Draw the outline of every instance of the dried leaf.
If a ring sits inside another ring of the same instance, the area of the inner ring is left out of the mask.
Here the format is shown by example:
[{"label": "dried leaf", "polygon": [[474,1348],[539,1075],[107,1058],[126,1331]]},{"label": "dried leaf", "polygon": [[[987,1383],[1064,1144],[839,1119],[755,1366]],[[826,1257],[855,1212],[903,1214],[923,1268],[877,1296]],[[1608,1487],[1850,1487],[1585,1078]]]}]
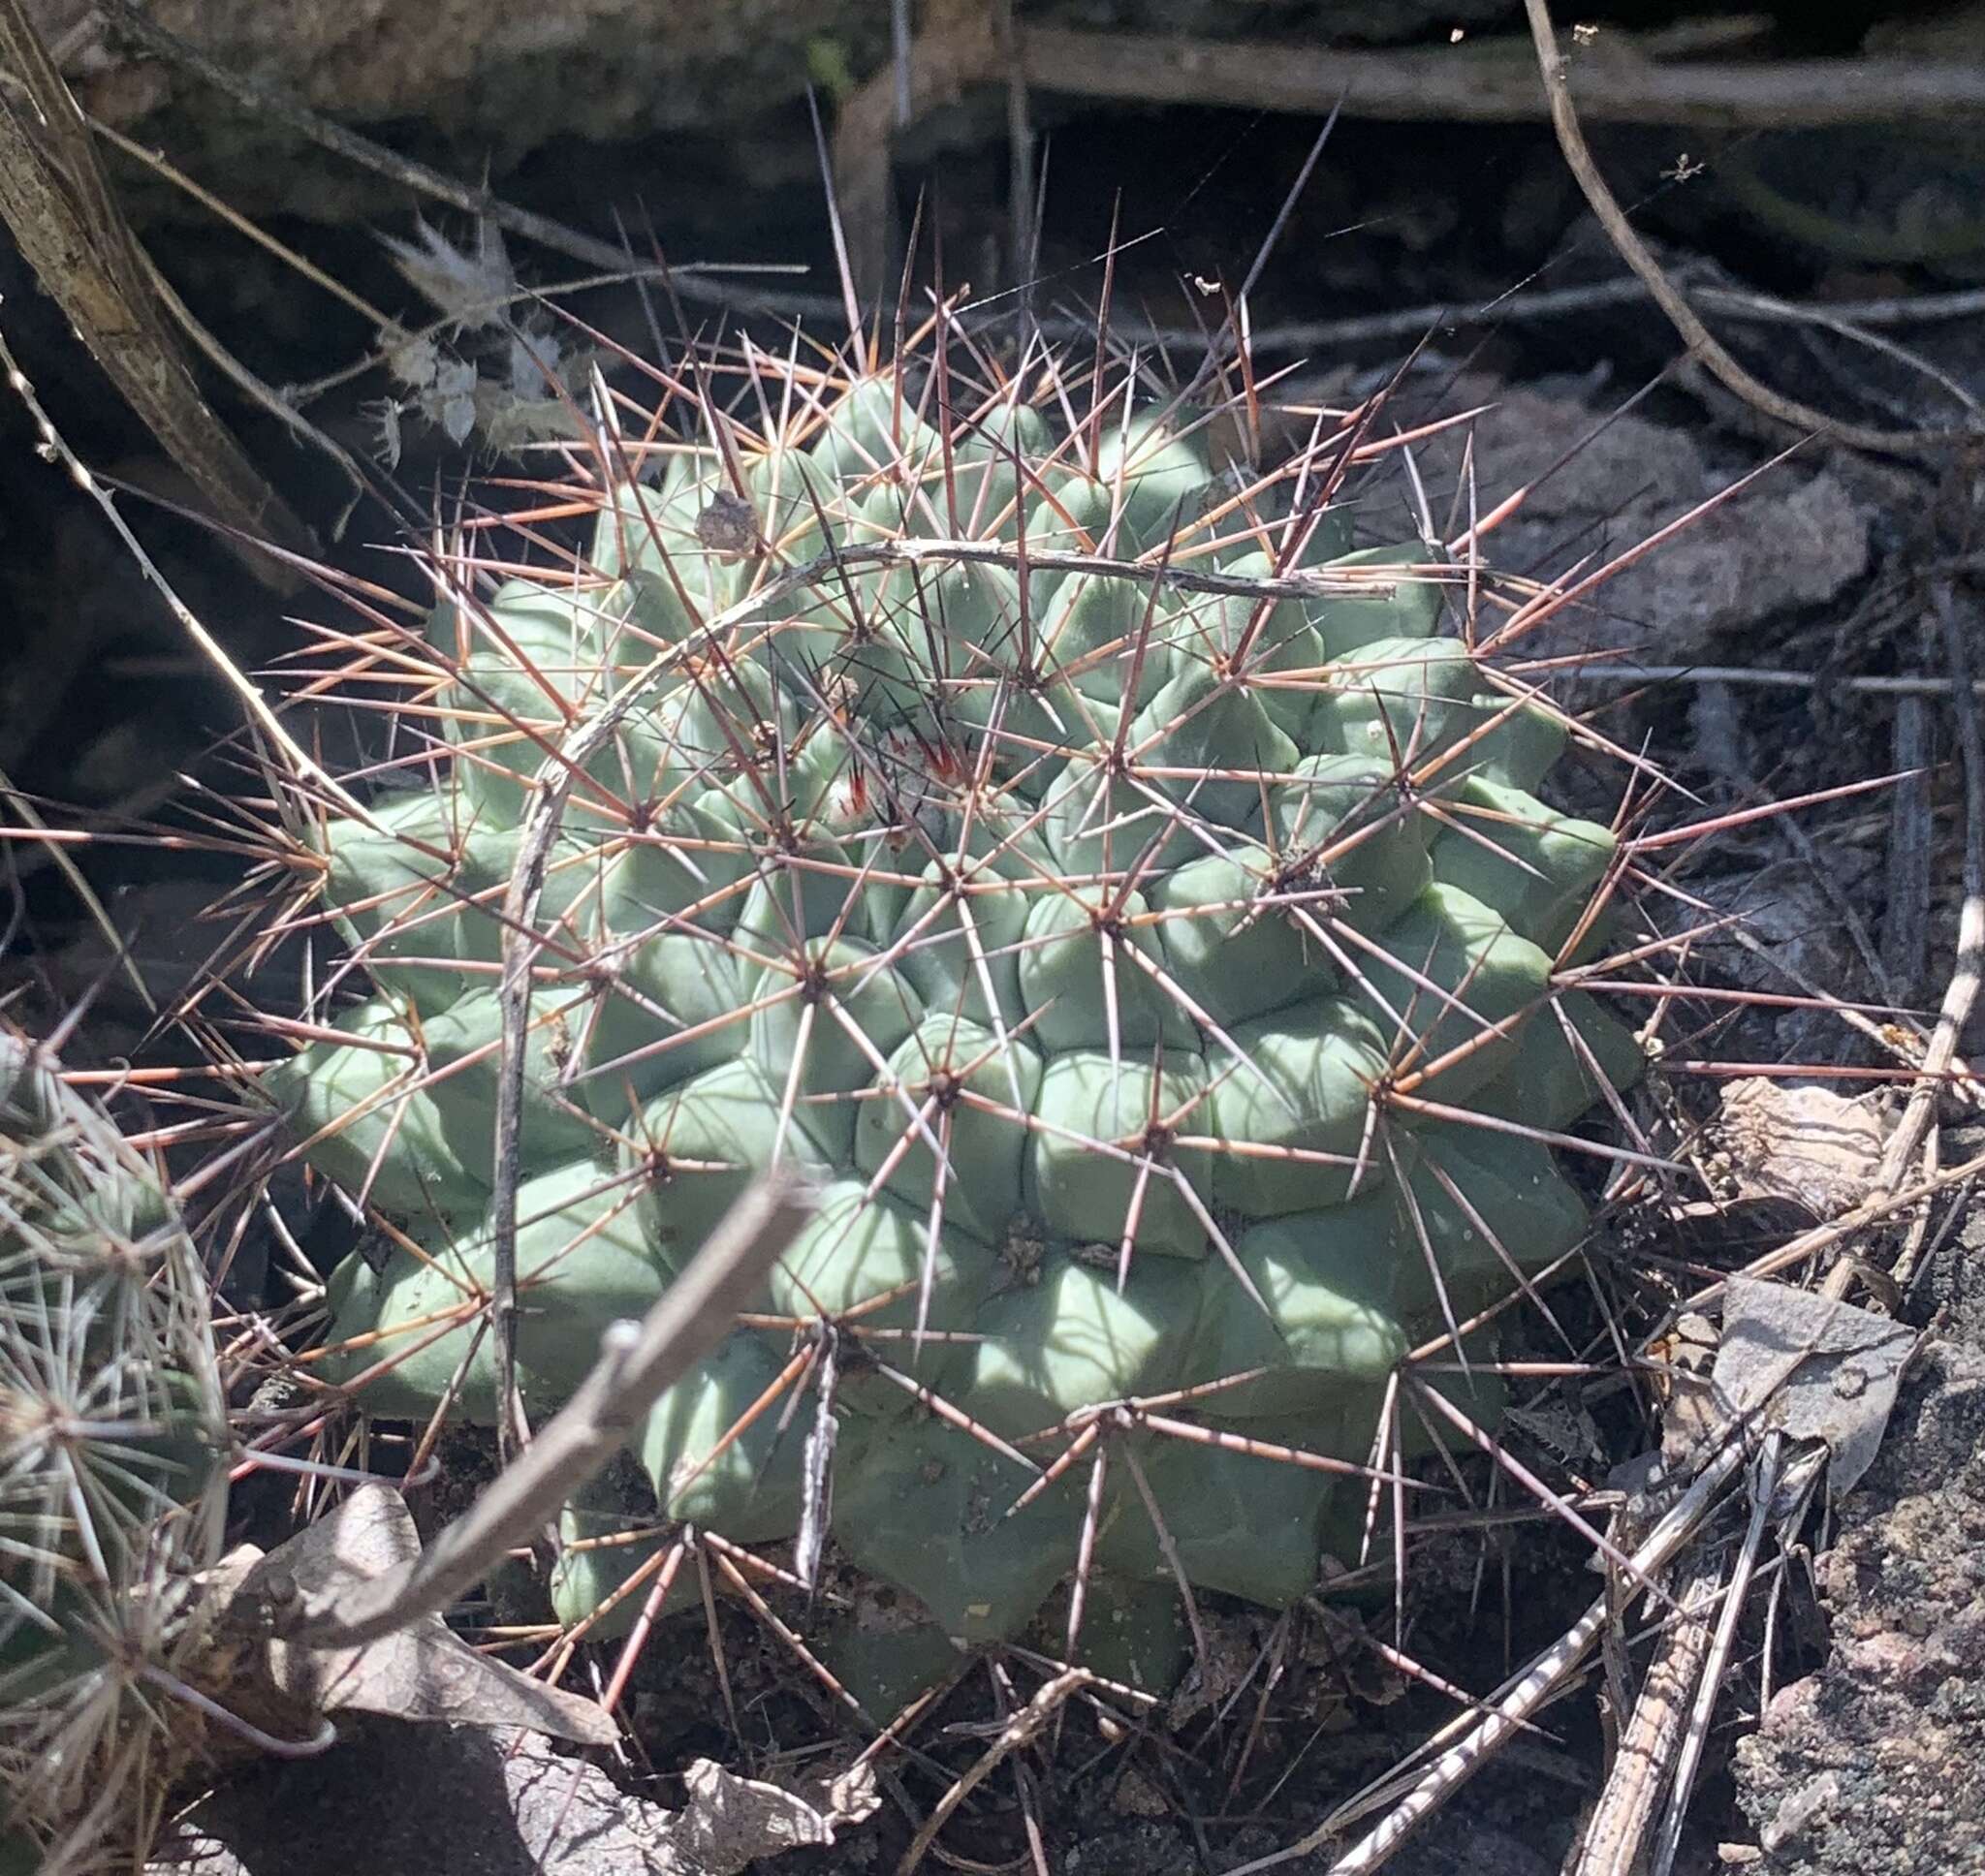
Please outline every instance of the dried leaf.
[{"label": "dried leaf", "polygon": [[1719,1402],[1733,1415],[1751,1412],[1771,1402],[1770,1420],[1792,1438],[1823,1440],[1830,1452],[1829,1490],[1837,1497],[1851,1489],[1874,1460],[1894,1405],[1903,1368],[1916,1338],[1911,1328],[1846,1302],[1767,1281],[1735,1276],[1726,1293],[1722,1342],[1712,1376]]},{"label": "dried leaf", "polygon": [[[614,1721],[594,1702],[546,1685],[476,1653],[433,1614],[383,1640],[354,1648],[315,1648],[270,1640],[264,1650],[263,1671],[277,1690],[314,1714],[371,1713],[413,1721],[527,1729],[581,1744],[607,1745],[618,1737]],[[282,1601],[293,1589],[311,1599],[372,1579],[420,1553],[420,1538],[402,1498],[385,1485],[362,1485],[332,1512],[256,1563],[247,1573],[241,1593]]]},{"label": "dried leaf", "polygon": [[836,1830],[871,1816],[880,1802],[869,1768],[862,1764],[825,1786],[818,1803],[776,1785],[738,1777],[708,1759],[693,1762],[684,1777],[690,1800],[665,1827],[665,1845],[674,1861],[700,1876],[735,1876],[755,1860],[793,1848],[835,1843]]},{"label": "dried leaf", "polygon": [[1713,1383],[1713,1369],[1719,1339],[1715,1326],[1705,1317],[1692,1311],[1682,1316],[1669,1333],[1654,1346],[1650,1355],[1661,1364],[1653,1381],[1661,1405],[1661,1460],[1666,1467],[1678,1467],[1723,1424]]},{"label": "dried leaf", "polygon": [[534,1871],[541,1876],[733,1876],[748,1861],[801,1843],[823,1844],[877,1807],[872,1775],[862,1766],[802,1796],[730,1777],[705,1761],[690,1771],[688,1809],[674,1813],[619,1786],[606,1767],[564,1755],[534,1735],[427,1728],[395,1741],[376,1728],[301,1766],[268,1767],[224,1783],[177,1825],[150,1876],[347,1876],[354,1867],[442,1875]]},{"label": "dried leaf", "polygon": [[1789,1202],[1822,1222],[1840,1215],[1867,1198],[1880,1166],[1887,1132],[1878,1113],[1865,1101],[1847,1099],[1816,1083],[1786,1086],[1761,1077],[1742,1079],[1724,1089],[1717,1130],[1741,1200]]},{"label": "dried leaf", "polygon": [[503,323],[507,299],[517,292],[517,281],[496,224],[485,220],[479,222],[476,253],[460,249],[425,220],[417,220],[418,245],[386,234],[380,236],[404,277],[450,318],[467,329]]}]

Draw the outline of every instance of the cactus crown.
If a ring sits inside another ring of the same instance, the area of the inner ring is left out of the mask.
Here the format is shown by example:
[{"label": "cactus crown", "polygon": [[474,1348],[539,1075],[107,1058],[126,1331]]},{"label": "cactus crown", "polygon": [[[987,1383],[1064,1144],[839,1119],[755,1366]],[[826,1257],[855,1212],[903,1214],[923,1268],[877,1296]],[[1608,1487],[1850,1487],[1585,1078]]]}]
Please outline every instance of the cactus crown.
[{"label": "cactus crown", "polygon": [[[1261,472],[1213,450],[1255,407],[1148,398],[1139,372],[1035,358],[1005,378],[944,326],[885,366],[700,360],[637,430],[617,405],[514,528],[594,516],[589,550],[527,570],[448,553],[425,630],[355,634],[348,688],[393,706],[395,735],[362,810],[327,813],[307,856],[343,952],[306,1047],[268,1080],[308,1161],[374,1207],[394,1248],[337,1268],[320,1370],[379,1414],[492,1416],[491,1142],[501,1042],[497,982],[521,821],[542,780],[569,788],[535,908],[518,1229],[520,1384],[534,1414],[571,1391],[610,1320],[644,1309],[745,1183],[775,1160],[816,1169],[825,1202],[750,1319],[630,1440],[664,1513],[745,1545],[829,1529],[855,1563],[914,1592],[955,1640],[1012,1635],[1062,1579],[1214,1589],[1284,1604],[1313,1582],[1333,1509],[1361,1517],[1384,1400],[1402,1359],[1433,1337],[1481,1349],[1467,1322],[1577,1241],[1585,1214],[1546,1142],[1637,1067],[1631,1038],[1560,975],[1593,929],[1616,841],[1537,798],[1568,726],[1471,649],[1458,571],[1432,540],[1355,550],[1343,478],[1378,446],[1364,412]],[[832,1505],[811,1466],[827,1441],[780,1436],[779,1390],[834,1373]],[[1490,1375],[1434,1378],[1468,1416],[1495,1416]],[[580,1503],[562,1579],[596,1595]]]}]

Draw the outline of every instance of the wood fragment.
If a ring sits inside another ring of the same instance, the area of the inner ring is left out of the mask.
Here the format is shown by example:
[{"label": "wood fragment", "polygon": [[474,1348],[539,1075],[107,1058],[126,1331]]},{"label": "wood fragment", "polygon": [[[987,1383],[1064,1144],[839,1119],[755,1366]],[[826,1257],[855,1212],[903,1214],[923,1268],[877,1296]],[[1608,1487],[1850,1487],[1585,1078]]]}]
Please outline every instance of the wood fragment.
[{"label": "wood fragment", "polygon": [[1933,603],[1945,648],[1965,788],[1966,823],[1963,867],[1964,893],[1954,966],[1919,1079],[1885,1155],[1877,1182],[1890,1191],[1902,1184],[1934,1115],[1943,1080],[1955,1061],[1957,1045],[1975,1003],[1985,963],[1985,746],[1979,732],[1969,644],[1976,626],[1960,620],[1954,588],[1945,580],[1933,589]]},{"label": "wood fragment", "polygon": [[[1726,1673],[1738,1624],[1745,1606],[1765,1527],[1775,1504],[1784,1443],[1777,1428],[1765,1434],[1751,1483],[1751,1516],[1727,1586],[1686,1729],[1672,1766],[1668,1802],[1650,1865],[1652,1876],[1671,1876],[1703,1750]],[[1800,1521],[1796,1514],[1780,1533]]]},{"label": "wood fragment", "polygon": [[971,86],[1006,81],[1010,61],[1002,56],[993,7],[939,0],[925,9],[924,27],[888,67],[855,90],[840,106],[832,141],[835,192],[849,240],[849,255],[854,280],[865,297],[880,294],[887,280],[896,215],[892,165],[897,135],[946,105],[958,103]]},{"label": "wood fragment", "polygon": [[256,550],[253,543],[266,540],[296,555],[315,551],[312,537],[206,402],[160,309],[147,259],[126,221],[100,165],[87,121],[49,56],[21,0],[0,0],[0,69],[11,81],[0,84],[0,211],[25,258],[120,394],[149,429],[172,463],[189,477],[245,566],[263,584],[287,593],[302,583],[295,566]]},{"label": "wood fragment", "polygon": [[1565,1876],[1631,1876],[1659,1806],[1714,1635],[1709,1616],[1723,1582],[1722,1558],[1709,1553],[1697,1556],[1677,1598],[1681,1610],[1667,1629],[1644,1678],[1599,1800],[1565,1866]]},{"label": "wood fragment", "polygon": [[[1505,38],[1462,48],[1347,50],[1288,44],[1085,31],[1034,25],[1020,35],[1028,79],[1036,88],[1139,102],[1214,105],[1323,114],[1341,94],[1347,115],[1403,121],[1532,122],[1547,114],[1545,92],[1520,40]],[[1582,56],[1570,74],[1579,112],[1590,120],[1712,129],[1817,127],[1875,122],[1960,121],[1985,109],[1985,70],[1972,63],[1873,58],[1663,63],[1649,58]],[[1602,39],[1626,44],[1629,36],[1609,30]]]},{"label": "wood fragment", "polygon": [[[1406,122],[1532,122],[1553,112],[1550,91],[1525,43],[1513,36],[1439,48],[1343,49],[1247,38],[1223,40],[1019,23],[1000,32],[983,5],[934,0],[912,43],[843,106],[835,146],[836,172],[859,284],[872,295],[885,281],[894,215],[891,165],[895,140],[977,87],[992,85],[1142,104],[1214,106],[1321,115],[1339,106],[1349,116]],[[1590,121],[1654,124],[1705,130],[1815,127],[1876,122],[1965,122],[1985,109],[1985,70],[1968,61],[1860,57],[1744,61],[1704,59],[1702,38],[1686,21],[1681,34],[1637,36],[1608,28],[1599,46],[1585,47],[1569,78],[1579,113]],[[1755,21],[1739,21],[1736,42],[1749,38]]]}]

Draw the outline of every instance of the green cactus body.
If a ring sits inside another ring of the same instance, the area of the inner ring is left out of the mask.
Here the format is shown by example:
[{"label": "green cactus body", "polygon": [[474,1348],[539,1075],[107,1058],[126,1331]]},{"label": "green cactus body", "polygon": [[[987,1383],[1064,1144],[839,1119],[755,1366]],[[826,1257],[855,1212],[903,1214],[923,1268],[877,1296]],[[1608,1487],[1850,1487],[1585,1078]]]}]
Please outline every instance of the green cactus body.
[{"label": "green cactus body", "polygon": [[[1339,513],[1262,518],[1303,484],[1292,469],[1236,506],[1186,419],[1114,403],[1071,437],[1060,399],[995,398],[939,437],[929,378],[905,370],[809,393],[819,421],[673,456],[661,478],[604,497],[588,576],[577,588],[511,579],[486,603],[435,615],[449,744],[416,794],[324,828],[330,909],[375,988],[268,1081],[313,1163],[394,1217],[403,1247],[334,1274],[327,1380],[403,1357],[364,1395],[379,1414],[491,1413],[489,1156],[500,1027],[492,966],[528,783],[573,725],[636,686],[621,727],[574,782],[540,915],[521,1143],[519,1365],[527,1407],[542,1416],[575,1388],[604,1327],[652,1300],[741,1189],[775,1160],[813,1170],[825,1203],[743,1326],[629,1440],[661,1514],[749,1544],[792,1536],[803,1516],[800,1429],[757,1404],[817,1318],[841,1331],[833,1533],[847,1558],[919,1597],[947,1635],[971,1642],[1016,1633],[1076,1564],[1087,1467],[1006,1514],[1056,1449],[1110,1403],[1166,1397],[1198,1440],[1118,1420],[1193,1584],[1283,1604],[1312,1584],[1333,1516],[1363,1505],[1363,1485],[1238,1443],[1362,1462],[1396,1364],[1575,1242],[1585,1214],[1550,1152],[1504,1123],[1561,1129],[1638,1070],[1631,1036],[1553,973],[1613,855],[1612,835],[1536,798],[1563,731],[1442,633],[1441,555],[1419,542],[1351,554]],[[1175,1628],[1139,1600],[1173,1578],[1131,1469],[1111,1467],[1093,1565],[1126,1659],[1172,1658]],[[1067,550],[1255,581],[1304,570],[1309,595],[1220,592],[1036,559]],[[559,1591],[571,1613],[653,1553],[573,1552]],[[935,537],[978,543],[992,564],[904,546]],[[746,411],[795,408],[772,386]]]},{"label": "green cactus body", "polygon": [[125,1142],[108,1117],[68,1084],[45,1052],[0,1027],[0,1814],[56,1868],[110,1867],[95,1860],[142,1840],[171,1767],[199,1732],[146,1675],[172,1673],[203,1641],[198,1575],[221,1556],[228,1426],[209,1336],[205,1273],[155,1168]]}]

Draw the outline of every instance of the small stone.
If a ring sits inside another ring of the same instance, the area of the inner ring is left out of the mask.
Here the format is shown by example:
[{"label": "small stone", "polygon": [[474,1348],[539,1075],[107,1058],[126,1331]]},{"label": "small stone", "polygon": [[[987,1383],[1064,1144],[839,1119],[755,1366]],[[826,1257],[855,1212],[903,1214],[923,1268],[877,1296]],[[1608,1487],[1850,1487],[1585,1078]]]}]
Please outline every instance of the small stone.
[{"label": "small stone", "polygon": [[1832,1808],[1840,1795],[1839,1778],[1831,1770],[1814,1776],[1781,1801],[1775,1816],[1761,1832],[1762,1852],[1769,1853],[1801,1834],[1817,1818]]}]

